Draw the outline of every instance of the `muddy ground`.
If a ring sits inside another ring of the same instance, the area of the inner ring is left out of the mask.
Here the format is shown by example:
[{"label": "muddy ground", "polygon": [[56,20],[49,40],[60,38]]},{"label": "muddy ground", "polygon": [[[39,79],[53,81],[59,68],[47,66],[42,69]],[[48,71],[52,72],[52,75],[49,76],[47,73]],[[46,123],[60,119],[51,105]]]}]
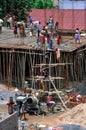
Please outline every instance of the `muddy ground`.
[{"label": "muddy ground", "polygon": [[[86,103],[83,104],[83,103],[80,104],[70,109],[67,109],[67,111],[60,112],[59,114],[59,112],[52,114],[54,113],[47,113],[47,115],[43,116],[45,115],[31,115],[27,113],[26,116],[27,121],[26,119],[26,121],[28,125],[29,125],[33,124],[37,122],[37,123],[42,124],[48,126],[59,126],[69,124],[77,124],[82,126],[86,128]],[[8,114],[8,108],[5,101],[4,100],[1,104],[0,102],[0,112],[7,112]],[[0,86],[0,90],[8,90],[8,87],[5,85],[1,84]],[[14,89],[13,88],[9,88],[10,91],[14,92]],[[23,121],[24,117],[22,117],[22,119]],[[20,116],[19,119],[20,121]]]}]

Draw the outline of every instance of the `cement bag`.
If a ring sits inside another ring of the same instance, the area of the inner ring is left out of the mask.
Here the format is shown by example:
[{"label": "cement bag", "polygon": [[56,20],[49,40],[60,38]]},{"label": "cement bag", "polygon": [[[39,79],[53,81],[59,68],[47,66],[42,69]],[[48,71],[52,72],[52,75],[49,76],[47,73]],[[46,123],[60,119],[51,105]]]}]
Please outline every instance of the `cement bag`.
[{"label": "cement bag", "polygon": [[31,30],[29,36],[32,37],[32,33]]}]

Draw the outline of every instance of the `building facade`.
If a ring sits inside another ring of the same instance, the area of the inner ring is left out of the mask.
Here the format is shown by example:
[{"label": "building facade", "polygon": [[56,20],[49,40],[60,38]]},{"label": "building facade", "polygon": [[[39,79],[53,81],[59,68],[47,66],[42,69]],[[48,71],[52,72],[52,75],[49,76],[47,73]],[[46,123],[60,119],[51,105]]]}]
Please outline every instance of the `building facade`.
[{"label": "building facade", "polygon": [[53,0],[53,6],[55,7],[59,7],[59,9],[83,9],[81,10],[86,9],[86,0]]}]

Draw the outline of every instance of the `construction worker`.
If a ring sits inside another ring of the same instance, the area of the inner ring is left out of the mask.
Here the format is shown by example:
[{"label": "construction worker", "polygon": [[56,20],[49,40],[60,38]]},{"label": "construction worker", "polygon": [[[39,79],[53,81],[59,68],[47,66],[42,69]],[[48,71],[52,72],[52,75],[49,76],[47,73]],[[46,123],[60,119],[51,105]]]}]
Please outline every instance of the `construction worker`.
[{"label": "construction worker", "polygon": [[25,108],[25,104],[23,103],[21,104],[20,113],[20,121],[24,115],[24,121],[26,119],[25,112],[26,114]]},{"label": "construction worker", "polygon": [[47,100],[46,98],[47,102],[47,105],[48,111],[53,112],[54,112],[55,102],[53,101],[51,93],[48,93]]}]

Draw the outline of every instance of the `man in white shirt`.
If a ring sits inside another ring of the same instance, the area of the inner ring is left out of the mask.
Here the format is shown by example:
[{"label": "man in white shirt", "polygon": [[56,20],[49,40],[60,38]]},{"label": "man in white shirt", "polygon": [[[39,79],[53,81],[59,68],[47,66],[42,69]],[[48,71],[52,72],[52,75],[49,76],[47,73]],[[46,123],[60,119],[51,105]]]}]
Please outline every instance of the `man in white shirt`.
[{"label": "man in white shirt", "polygon": [[0,34],[2,31],[3,21],[4,20],[0,19]]}]

